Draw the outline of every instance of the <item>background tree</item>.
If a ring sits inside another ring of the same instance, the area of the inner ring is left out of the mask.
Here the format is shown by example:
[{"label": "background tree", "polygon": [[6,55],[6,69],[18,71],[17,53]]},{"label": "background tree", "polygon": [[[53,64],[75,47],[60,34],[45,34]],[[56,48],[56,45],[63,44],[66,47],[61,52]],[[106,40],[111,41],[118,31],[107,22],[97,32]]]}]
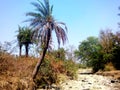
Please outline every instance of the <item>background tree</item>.
[{"label": "background tree", "polygon": [[20,27],[19,25],[18,29],[18,33],[17,38],[19,46],[19,50],[20,50],[19,54],[21,57],[21,53],[22,47],[24,44],[25,46],[26,55],[25,53],[26,57],[28,57],[29,47],[30,44],[32,44],[32,37],[31,39],[32,35],[32,30],[30,28],[26,27]]},{"label": "background tree", "polygon": [[22,33],[23,29],[23,28],[19,26],[18,29],[18,33],[17,37],[19,48],[19,56],[21,56],[21,51],[22,53],[21,49],[22,51],[22,44],[23,46],[22,42],[23,32]]},{"label": "background tree", "polygon": [[11,42],[4,41],[6,42],[2,43],[0,41],[0,54],[3,53],[9,53],[10,54],[12,49],[11,46]]},{"label": "background tree", "polygon": [[92,37],[88,37],[87,40],[82,41],[79,46],[78,48],[79,49],[75,51],[75,55],[79,58],[82,63],[87,65],[88,66],[93,68],[93,72],[99,71],[98,70],[103,68],[105,66],[101,63],[103,63],[102,58],[101,51],[100,53],[101,49],[101,46],[100,46],[98,38],[91,36]]},{"label": "background tree", "polygon": [[112,52],[113,52],[114,43],[114,39],[112,38],[114,38],[114,34],[112,33],[110,29],[108,29],[104,31],[102,29],[100,32],[100,38],[99,36],[101,47],[102,45],[102,52],[104,56],[103,56],[106,62],[110,62],[113,56]]},{"label": "background tree", "polygon": [[120,70],[120,32],[118,30],[118,33],[117,31],[115,35],[114,33],[114,39],[113,37],[114,45],[114,46],[112,50],[113,50],[112,54],[113,54],[112,62],[115,68]]},{"label": "background tree", "polygon": [[75,47],[73,45],[69,45],[66,50],[66,57],[69,61],[70,60],[76,61],[75,54],[74,56]]},{"label": "background tree", "polygon": [[105,30],[103,32],[103,29],[100,33],[100,38],[99,36],[100,42],[100,43],[102,47],[103,60],[104,60],[106,64],[108,63],[112,63],[116,69],[120,69],[120,55],[119,57],[120,53],[120,32],[116,32],[116,34],[115,34],[109,29]]},{"label": "background tree", "polygon": [[[66,31],[67,29],[64,23],[62,22],[56,22],[52,15],[53,6],[50,6],[49,4],[49,0],[44,0],[43,4],[42,2],[38,0],[38,2],[33,2],[32,5],[35,6],[36,10],[35,8],[35,12],[29,12],[25,15],[30,16],[30,19],[26,20],[30,22],[30,27],[31,25],[34,29],[33,39],[34,38],[36,40],[38,40],[39,44],[40,42],[43,49],[43,51],[42,51],[40,59],[38,61],[38,63],[37,63],[33,72],[32,78],[34,79],[35,78],[37,74],[41,64],[44,59],[46,53],[52,41],[52,31],[55,31],[58,43],[59,46],[61,41],[62,41],[64,45],[65,41],[66,43],[67,37],[65,29]],[[64,28],[62,27],[63,25],[64,27]]]}]

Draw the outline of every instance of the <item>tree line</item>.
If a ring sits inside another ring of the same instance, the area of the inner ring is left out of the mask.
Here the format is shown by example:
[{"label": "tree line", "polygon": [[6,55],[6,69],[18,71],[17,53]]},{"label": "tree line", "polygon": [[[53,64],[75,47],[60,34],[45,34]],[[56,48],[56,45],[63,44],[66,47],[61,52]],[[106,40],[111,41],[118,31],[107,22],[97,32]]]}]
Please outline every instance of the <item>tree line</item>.
[{"label": "tree line", "polygon": [[91,36],[81,42],[80,43],[79,48],[78,46],[78,50],[75,51],[75,55],[80,59],[81,63],[91,67],[93,68],[93,72],[96,72],[101,69],[104,70],[106,64],[110,63],[114,64],[113,65],[116,69],[120,69],[120,31],[118,31],[115,33],[111,32],[113,31],[109,29],[105,30],[101,30],[99,36],[100,37],[97,37]]}]

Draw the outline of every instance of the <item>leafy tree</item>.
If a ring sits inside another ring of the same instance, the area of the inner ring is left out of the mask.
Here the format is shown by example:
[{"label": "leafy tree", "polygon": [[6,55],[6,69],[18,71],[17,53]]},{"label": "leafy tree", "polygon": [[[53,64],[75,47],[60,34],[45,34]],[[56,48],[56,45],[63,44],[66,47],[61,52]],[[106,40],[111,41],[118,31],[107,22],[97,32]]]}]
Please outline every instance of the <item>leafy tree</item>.
[{"label": "leafy tree", "polygon": [[103,31],[101,31],[100,34],[100,43],[102,47],[103,60],[107,63],[113,62],[112,63],[116,69],[120,69],[120,55],[119,57],[120,53],[120,32],[116,32],[116,34],[112,33],[112,31],[108,29],[109,30]]},{"label": "leafy tree", "polygon": [[20,50],[19,54],[21,57],[21,54],[22,46],[25,45],[26,55],[26,57],[28,57],[29,47],[30,44],[32,44],[32,37],[31,39],[32,35],[32,30],[30,28],[26,27],[20,27],[19,25],[18,29],[18,33],[17,38],[19,45],[19,50]]},{"label": "leafy tree", "polygon": [[87,40],[82,41],[79,46],[78,48],[79,49],[75,51],[75,55],[79,57],[80,57],[81,61],[85,62],[91,59],[91,56],[94,55],[92,54],[98,50],[96,49],[100,47],[97,47],[98,43],[99,45],[98,38],[94,37],[88,37]]},{"label": "leafy tree", "polygon": [[112,62],[114,66],[116,69],[120,69],[120,32],[116,32],[116,34],[114,36],[113,41],[114,39],[114,43],[113,52],[112,53],[114,57],[112,58]]},{"label": "leafy tree", "polygon": [[[53,6],[50,6],[49,1],[50,0],[44,0],[43,4],[42,2],[38,0],[38,2],[33,2],[32,5],[35,6],[36,10],[35,8],[35,12],[28,12],[26,15],[31,17],[26,21],[29,21],[30,23],[30,27],[31,25],[34,29],[33,39],[37,40],[40,44],[41,43],[42,48],[43,50],[41,54],[41,56],[34,69],[32,77],[34,79],[36,76],[40,67],[42,62],[44,59],[46,52],[50,45],[52,41],[52,32],[55,31],[58,43],[59,46],[61,41],[63,42],[63,44],[66,42],[67,38],[66,31],[64,31],[68,29],[67,28],[65,24],[66,23],[60,22],[55,22],[57,21],[53,18],[52,14]],[[63,25],[64,27],[64,28],[62,27]]]},{"label": "leafy tree", "polygon": [[100,33],[100,38],[99,36],[101,47],[102,45],[102,52],[104,56],[103,56],[105,61],[108,62],[110,62],[111,58],[112,60],[113,55],[114,54],[112,54],[115,41],[114,40],[114,34],[110,31],[112,30],[108,29],[105,31],[101,30]]},{"label": "leafy tree", "polygon": [[102,58],[101,60],[102,56],[100,53],[101,53],[100,50],[101,52],[101,47],[99,43],[98,38],[94,37],[90,36],[92,37],[88,37],[87,40],[82,41],[79,46],[78,48],[79,49],[75,51],[75,55],[80,59],[81,59],[81,62],[91,67],[93,67],[93,72],[99,71],[98,70],[103,68],[103,65],[101,65],[102,60],[101,62]]}]

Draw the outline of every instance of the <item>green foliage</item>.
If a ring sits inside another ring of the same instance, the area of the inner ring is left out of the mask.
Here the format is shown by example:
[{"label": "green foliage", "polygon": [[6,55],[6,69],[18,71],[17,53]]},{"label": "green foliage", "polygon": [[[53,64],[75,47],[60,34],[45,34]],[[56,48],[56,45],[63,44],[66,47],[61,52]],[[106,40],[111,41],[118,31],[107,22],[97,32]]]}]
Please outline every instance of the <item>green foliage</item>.
[{"label": "green foliage", "polygon": [[112,60],[111,60],[115,68],[120,70],[120,46],[116,46],[117,47],[113,50],[113,54],[114,56]]},{"label": "green foliage", "polygon": [[38,88],[45,88],[45,86],[50,85],[53,83],[56,83],[56,73],[52,71],[51,66],[50,60],[45,59],[42,64],[40,70],[39,68],[39,72],[37,77],[35,81],[35,82],[37,85],[38,86],[40,87]]},{"label": "green foliage", "polygon": [[73,79],[76,79],[77,77],[76,73],[78,69],[78,64],[77,64],[71,60],[66,60],[64,63],[64,68],[65,66],[67,76],[70,76],[72,80]]},{"label": "green foliage", "polygon": [[94,37],[88,37],[87,40],[82,41],[79,46],[78,48],[79,49],[75,51],[75,55],[79,57],[80,57],[81,61],[85,62],[93,58],[90,57],[93,57],[93,53],[95,56],[95,54],[100,48],[99,41],[98,43],[98,38]]},{"label": "green foliage", "polygon": [[51,51],[52,55],[58,59],[65,60],[65,56],[66,50],[65,52],[64,48],[60,48],[57,50]]},{"label": "green foliage", "polygon": [[83,69],[87,68],[86,64],[84,64],[78,63],[77,66],[78,64],[78,68],[83,68]]},{"label": "green foliage", "polygon": [[104,59],[106,63],[108,63],[112,62],[114,66],[116,69],[120,69],[120,32],[116,32],[116,34],[112,33],[109,29],[105,31],[101,31],[100,36],[100,43],[102,47],[103,59]]},{"label": "green foliage", "polygon": [[68,76],[72,79],[76,79],[77,77],[76,72],[78,69],[78,64],[77,64],[71,60],[62,60],[53,56],[51,53],[48,53],[46,56],[46,57],[43,62],[40,69],[36,79],[35,78],[35,82],[37,85],[38,86],[42,88],[43,88],[47,85],[51,85],[53,83],[59,84],[60,82],[64,81],[66,76]]},{"label": "green foliage", "polygon": [[95,72],[99,70],[100,69],[102,69],[102,71],[105,67],[105,65],[111,62],[112,62],[112,63],[116,69],[120,69],[120,32],[116,32],[116,34],[112,33],[113,32],[109,29],[105,30],[107,31],[100,31],[100,36],[98,41],[98,38],[92,37],[88,37],[87,40],[82,41],[79,46],[78,50],[75,51],[75,55],[79,58],[80,58],[80,59],[82,63],[87,65],[88,66],[93,67],[93,72]]},{"label": "green foliage", "polygon": [[31,29],[27,27],[20,27],[19,25],[18,29],[18,33],[17,38],[19,46],[20,52],[19,53],[21,57],[21,54],[22,46],[25,45],[26,53],[26,58],[28,55],[29,49],[29,45],[32,44],[32,33],[33,35],[32,29]]},{"label": "green foliage", "polygon": [[90,67],[93,67],[93,72],[99,71],[98,70],[103,68],[104,67],[104,63],[100,63],[102,62],[101,47],[100,42],[99,44],[98,38],[94,37],[88,37],[87,40],[82,41],[79,46],[78,50],[75,51],[75,54],[78,58],[79,56],[81,61],[84,65],[85,64]]},{"label": "green foliage", "polygon": [[28,43],[31,44],[32,42],[32,29],[31,29],[27,27],[20,27],[19,25],[17,38],[19,43],[20,44],[24,44]]},{"label": "green foliage", "polygon": [[118,33],[117,31],[115,35],[114,36],[114,42],[113,55],[114,56],[112,60],[112,62],[115,67],[115,68],[120,70],[120,30]]}]

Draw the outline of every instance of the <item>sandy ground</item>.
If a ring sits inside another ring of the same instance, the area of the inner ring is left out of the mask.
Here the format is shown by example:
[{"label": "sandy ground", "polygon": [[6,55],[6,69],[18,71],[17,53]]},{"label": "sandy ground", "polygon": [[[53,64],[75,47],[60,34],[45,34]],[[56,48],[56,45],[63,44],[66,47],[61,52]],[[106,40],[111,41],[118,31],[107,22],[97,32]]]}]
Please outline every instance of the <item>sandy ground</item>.
[{"label": "sandy ground", "polygon": [[116,79],[112,76],[108,74],[107,76],[102,75],[99,73],[101,75],[94,74],[90,74],[91,70],[92,69],[81,69],[77,72],[78,76],[78,79],[76,80],[68,80],[63,83],[59,86],[61,86],[61,89],[59,90],[120,90],[120,81]]}]

